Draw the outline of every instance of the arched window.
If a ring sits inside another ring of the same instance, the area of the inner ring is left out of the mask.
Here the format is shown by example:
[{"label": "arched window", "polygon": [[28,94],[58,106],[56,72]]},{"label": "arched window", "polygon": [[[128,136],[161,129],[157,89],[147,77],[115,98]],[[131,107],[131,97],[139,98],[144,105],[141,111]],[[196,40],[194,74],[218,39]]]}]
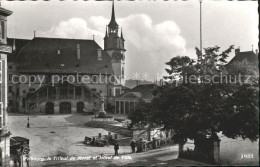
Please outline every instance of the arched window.
[{"label": "arched window", "polygon": [[124,78],[124,68],[122,66],[122,78]]}]

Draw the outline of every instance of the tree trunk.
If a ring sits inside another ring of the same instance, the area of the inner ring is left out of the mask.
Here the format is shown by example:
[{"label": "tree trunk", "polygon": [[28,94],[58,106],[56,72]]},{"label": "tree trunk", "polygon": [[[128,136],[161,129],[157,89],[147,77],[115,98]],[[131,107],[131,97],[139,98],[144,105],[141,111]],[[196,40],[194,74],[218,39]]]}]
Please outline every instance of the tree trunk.
[{"label": "tree trunk", "polygon": [[179,142],[179,155],[183,153],[183,148],[184,144],[181,142]]}]

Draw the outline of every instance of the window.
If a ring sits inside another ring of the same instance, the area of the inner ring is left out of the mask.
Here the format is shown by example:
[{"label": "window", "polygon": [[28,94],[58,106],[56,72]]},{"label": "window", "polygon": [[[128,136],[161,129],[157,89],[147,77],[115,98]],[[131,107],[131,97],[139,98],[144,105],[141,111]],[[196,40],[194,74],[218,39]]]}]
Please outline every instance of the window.
[{"label": "window", "polygon": [[[2,115],[2,102],[0,102],[0,116]],[[0,124],[1,126],[1,121]],[[1,118],[2,117],[0,117],[0,118]]]},{"label": "window", "polygon": [[12,81],[12,74],[9,74],[9,81]]},{"label": "window", "polygon": [[2,119],[1,121],[2,117],[2,102],[0,102],[0,128],[2,128],[2,121],[1,123]]},{"label": "window", "polygon": [[101,49],[97,49],[97,55],[98,53],[97,58],[100,62],[102,59],[102,50]]},{"label": "window", "polygon": [[95,76],[92,76],[92,83],[97,83],[97,76],[93,75]]},{"label": "window", "polygon": [[82,81],[82,80],[81,76],[78,76],[78,78],[77,83],[81,83]]},{"label": "window", "polygon": [[12,65],[9,65],[8,68],[10,70],[12,70]]},{"label": "window", "polygon": [[26,106],[26,99],[24,97],[22,100],[22,107],[25,108]]},{"label": "window", "polygon": [[9,100],[8,105],[9,107],[13,106],[13,100]]},{"label": "window", "polygon": [[9,86],[8,89],[9,93],[13,91],[13,87],[11,86]]},{"label": "window", "polygon": [[4,39],[5,39],[5,22],[3,21],[1,21],[1,38]]},{"label": "window", "polygon": [[30,80],[31,84],[33,82],[35,82],[35,76],[30,76]]},{"label": "window", "polygon": [[121,92],[120,88],[115,88],[115,96],[117,96],[121,94]]},{"label": "window", "polygon": [[16,95],[19,96],[20,95],[20,91],[18,87],[16,90]]}]

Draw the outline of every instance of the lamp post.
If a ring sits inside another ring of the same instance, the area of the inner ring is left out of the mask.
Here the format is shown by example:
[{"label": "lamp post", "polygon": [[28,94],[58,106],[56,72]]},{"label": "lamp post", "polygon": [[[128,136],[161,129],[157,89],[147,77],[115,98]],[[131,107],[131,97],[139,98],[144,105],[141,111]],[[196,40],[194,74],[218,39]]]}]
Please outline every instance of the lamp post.
[{"label": "lamp post", "polygon": [[30,128],[29,115],[28,104],[28,100],[27,103],[27,111],[28,115],[27,120],[27,128]]},{"label": "lamp post", "polygon": [[27,120],[28,120],[27,124],[27,128],[30,128],[29,117],[29,113],[28,116]]}]

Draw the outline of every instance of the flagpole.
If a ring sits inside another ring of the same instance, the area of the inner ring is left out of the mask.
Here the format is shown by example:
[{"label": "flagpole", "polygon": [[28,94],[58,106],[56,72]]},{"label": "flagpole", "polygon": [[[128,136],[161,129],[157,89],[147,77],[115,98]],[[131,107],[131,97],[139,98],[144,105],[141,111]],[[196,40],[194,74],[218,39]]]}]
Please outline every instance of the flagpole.
[{"label": "flagpole", "polygon": [[202,55],[202,0],[200,0],[200,49]]}]

